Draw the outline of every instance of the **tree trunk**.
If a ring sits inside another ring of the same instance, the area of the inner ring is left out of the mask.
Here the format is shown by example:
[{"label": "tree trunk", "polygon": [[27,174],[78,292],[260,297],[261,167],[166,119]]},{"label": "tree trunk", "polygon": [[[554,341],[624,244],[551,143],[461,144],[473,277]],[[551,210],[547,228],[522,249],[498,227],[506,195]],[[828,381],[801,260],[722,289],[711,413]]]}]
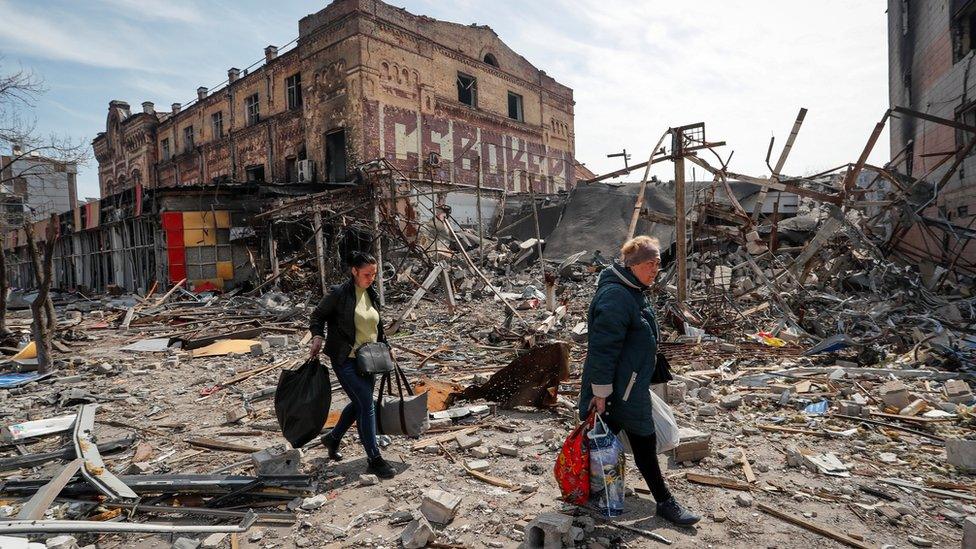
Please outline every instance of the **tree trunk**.
[{"label": "tree trunk", "polygon": [[53,334],[56,328],[56,322],[52,313],[53,303],[49,308],[50,300],[50,289],[53,277],[53,258],[58,226],[57,216],[53,215],[49,220],[45,237],[43,260],[39,255],[34,237],[33,224],[29,221],[25,222],[24,227],[27,238],[27,246],[38,287],[38,294],[31,306],[33,320],[32,325],[32,334],[36,346],[38,363],[38,371],[43,374],[51,372],[53,368],[52,356],[53,352],[52,343]]}]

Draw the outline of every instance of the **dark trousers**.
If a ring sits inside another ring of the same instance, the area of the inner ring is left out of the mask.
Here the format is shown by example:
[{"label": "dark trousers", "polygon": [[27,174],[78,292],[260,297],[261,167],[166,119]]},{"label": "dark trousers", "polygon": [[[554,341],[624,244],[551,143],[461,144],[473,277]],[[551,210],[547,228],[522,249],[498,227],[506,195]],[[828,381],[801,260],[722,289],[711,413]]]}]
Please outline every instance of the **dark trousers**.
[{"label": "dark trousers", "polygon": [[363,377],[356,372],[356,362],[354,358],[349,358],[341,364],[332,367],[341,386],[351,401],[344,407],[336,424],[326,436],[334,441],[339,441],[355,420],[360,439],[364,447],[367,457],[372,459],[380,456],[380,450],[377,443],[375,408],[373,397],[375,381],[374,376]]},{"label": "dark trousers", "polygon": [[656,435],[640,436],[627,432],[627,436],[633,452],[635,464],[644,478],[656,502],[661,503],[671,498],[671,494],[664,480],[657,457],[656,448]]}]

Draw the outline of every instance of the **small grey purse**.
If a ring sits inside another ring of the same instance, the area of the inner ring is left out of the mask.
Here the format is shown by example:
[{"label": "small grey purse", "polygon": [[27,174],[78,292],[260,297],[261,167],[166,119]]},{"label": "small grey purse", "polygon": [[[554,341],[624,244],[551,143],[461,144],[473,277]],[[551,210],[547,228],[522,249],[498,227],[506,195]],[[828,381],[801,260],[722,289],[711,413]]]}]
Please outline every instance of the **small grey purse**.
[{"label": "small grey purse", "polygon": [[356,368],[358,373],[362,376],[369,376],[379,374],[386,374],[394,371],[394,363],[392,358],[390,346],[386,343],[380,342],[363,343],[357,350],[356,355]]}]

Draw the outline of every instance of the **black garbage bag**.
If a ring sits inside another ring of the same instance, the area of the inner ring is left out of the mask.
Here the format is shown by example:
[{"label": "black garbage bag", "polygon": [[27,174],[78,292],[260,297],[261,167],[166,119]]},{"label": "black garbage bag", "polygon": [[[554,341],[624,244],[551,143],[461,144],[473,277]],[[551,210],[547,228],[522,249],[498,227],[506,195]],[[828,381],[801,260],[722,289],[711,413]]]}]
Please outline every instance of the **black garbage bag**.
[{"label": "black garbage bag", "polygon": [[298,369],[281,371],[275,395],[275,411],[279,425],[284,436],[294,448],[299,448],[315,438],[321,431],[326,421],[331,406],[331,381],[329,372],[316,357],[308,360]]}]

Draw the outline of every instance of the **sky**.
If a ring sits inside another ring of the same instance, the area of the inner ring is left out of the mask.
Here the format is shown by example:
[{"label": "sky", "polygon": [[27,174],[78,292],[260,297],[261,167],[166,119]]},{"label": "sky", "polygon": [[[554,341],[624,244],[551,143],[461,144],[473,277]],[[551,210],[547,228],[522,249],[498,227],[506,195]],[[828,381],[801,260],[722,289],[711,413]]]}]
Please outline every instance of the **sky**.
[{"label": "sky", "polygon": [[[771,163],[775,161],[801,106],[809,110],[783,172],[795,175],[810,174],[855,161],[887,105],[887,50],[885,2],[834,0],[698,0],[691,2],[636,0],[401,0],[390,3],[416,13],[454,22],[489,25],[507,45],[575,92],[576,158],[598,174],[623,167],[623,160],[605,156],[626,148],[633,164],[647,159],[651,148],[668,128],[705,121],[707,141],[725,141],[724,158],[734,151],[729,169],[755,176],[768,175],[765,159],[771,135],[776,137]],[[126,100],[136,112],[147,99],[164,111],[173,102],[188,103],[199,86],[213,88],[225,79],[228,67],[245,67],[262,58],[265,45],[284,45],[298,36],[298,19],[323,7],[329,2],[230,0],[0,0],[0,52],[2,73],[27,67],[42,76],[48,91],[39,98],[35,114],[38,130],[89,141],[104,130],[109,100]],[[95,160],[79,169],[79,195],[87,198],[99,195]],[[868,160],[884,164],[889,154],[887,130]],[[651,172],[663,180],[674,178],[672,165],[663,162]]]}]

